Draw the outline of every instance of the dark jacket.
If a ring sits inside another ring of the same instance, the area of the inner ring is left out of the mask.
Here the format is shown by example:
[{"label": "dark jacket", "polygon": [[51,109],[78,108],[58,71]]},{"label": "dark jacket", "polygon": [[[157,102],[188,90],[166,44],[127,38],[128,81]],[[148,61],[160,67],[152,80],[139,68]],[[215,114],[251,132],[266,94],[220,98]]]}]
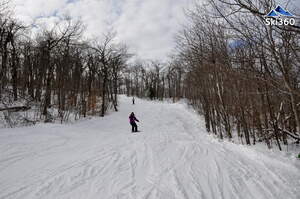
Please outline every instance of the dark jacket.
[{"label": "dark jacket", "polygon": [[135,122],[135,121],[139,122],[139,121],[135,116],[131,114],[129,117],[129,122],[132,124],[136,123]]}]

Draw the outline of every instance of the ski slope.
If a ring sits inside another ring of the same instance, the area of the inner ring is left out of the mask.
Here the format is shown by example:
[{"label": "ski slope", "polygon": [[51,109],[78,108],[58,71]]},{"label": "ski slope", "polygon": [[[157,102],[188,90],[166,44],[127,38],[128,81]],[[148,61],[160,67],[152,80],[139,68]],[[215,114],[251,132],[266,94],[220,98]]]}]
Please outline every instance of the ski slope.
[{"label": "ski slope", "polygon": [[[131,105],[131,99],[121,95],[119,112],[110,114],[103,118],[96,118],[79,122],[71,125],[49,124],[40,124],[33,127],[10,129],[0,129],[0,199],[126,199],[233,199],[237,198],[248,199],[270,199],[275,198],[300,199],[300,167],[299,160],[288,158],[282,155],[275,156],[275,153],[259,151],[252,148],[239,145],[228,142],[221,142],[206,134],[203,121],[183,104],[173,104],[145,101],[136,99],[136,105]],[[128,123],[128,116],[133,110],[136,114],[137,118],[141,121],[138,125],[142,132],[138,133],[130,133],[131,129]]]}]

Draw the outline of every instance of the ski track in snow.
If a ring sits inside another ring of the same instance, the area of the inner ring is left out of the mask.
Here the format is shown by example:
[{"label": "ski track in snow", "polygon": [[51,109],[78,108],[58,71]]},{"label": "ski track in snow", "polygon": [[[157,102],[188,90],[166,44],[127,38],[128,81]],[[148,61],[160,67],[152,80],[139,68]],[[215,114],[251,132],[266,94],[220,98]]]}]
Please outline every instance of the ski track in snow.
[{"label": "ski track in snow", "polygon": [[[272,158],[267,152],[263,153],[251,148],[234,144],[229,142],[221,142],[206,134],[203,121],[192,111],[182,104],[173,104],[136,100],[136,105],[131,105],[131,99],[120,95],[120,111],[109,115],[103,118],[96,118],[79,122],[73,125],[41,124],[33,127],[10,129],[0,129],[0,199],[61,199],[88,198],[121,199],[232,199],[238,198],[249,199],[270,199],[275,198],[300,199],[300,163],[283,156]],[[138,125],[142,132],[134,134],[130,133],[131,128],[128,123],[128,116],[133,110],[141,121]]]}]

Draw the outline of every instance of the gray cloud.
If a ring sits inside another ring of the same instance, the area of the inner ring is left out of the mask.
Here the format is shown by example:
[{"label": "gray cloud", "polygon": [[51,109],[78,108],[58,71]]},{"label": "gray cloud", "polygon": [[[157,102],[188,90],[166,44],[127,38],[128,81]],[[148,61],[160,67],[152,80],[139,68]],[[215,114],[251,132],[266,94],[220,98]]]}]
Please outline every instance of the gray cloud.
[{"label": "gray cloud", "polygon": [[[86,26],[86,37],[99,37],[109,30],[113,30],[117,32],[117,40],[127,44],[132,52],[136,54],[138,58],[145,59],[152,59],[165,60],[174,47],[174,36],[180,28],[185,19],[184,13],[184,9],[188,8],[195,0],[12,0],[14,5],[14,10],[17,18],[28,24],[35,24],[39,26],[46,23],[48,27],[60,20],[61,16],[68,15],[75,19],[80,18]],[[300,15],[300,0],[290,0],[288,6],[289,10],[295,14]],[[286,7],[287,0],[280,0],[276,1]]]},{"label": "gray cloud", "polygon": [[113,30],[117,32],[116,39],[127,44],[132,52],[142,59],[153,59],[166,60],[168,52],[169,54],[174,46],[174,35],[180,28],[185,18],[184,13],[184,9],[191,4],[192,0],[50,0],[13,0],[15,13],[17,18],[29,24],[33,23],[39,25],[45,23],[53,24],[63,16],[68,15],[75,19],[80,18],[86,26],[86,36],[91,37],[100,36],[109,30]]}]

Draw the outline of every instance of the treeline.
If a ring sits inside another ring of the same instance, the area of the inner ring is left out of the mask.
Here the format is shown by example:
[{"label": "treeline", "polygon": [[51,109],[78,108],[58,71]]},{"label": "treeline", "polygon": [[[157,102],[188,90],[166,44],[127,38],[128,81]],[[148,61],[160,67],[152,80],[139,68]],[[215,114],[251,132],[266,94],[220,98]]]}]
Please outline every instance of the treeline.
[{"label": "treeline", "polygon": [[190,25],[183,29],[178,44],[178,56],[187,68],[184,82],[185,90],[185,97],[189,99],[195,107],[201,111],[204,116],[207,130],[217,135],[222,139],[226,137],[230,139],[236,135],[240,138],[241,142],[250,145],[263,140],[270,148],[273,140],[281,151],[283,145],[288,144],[288,138],[300,142],[300,121],[299,116],[300,94],[300,45],[300,28],[296,26],[266,26],[265,21],[265,15],[277,6],[274,1],[261,0],[256,2],[239,0],[228,1],[208,0],[208,7],[198,4],[195,9],[189,13]]},{"label": "treeline", "polygon": [[[126,79],[127,91],[129,95],[145,96],[158,99],[169,98],[178,99],[185,96],[195,108],[204,116],[207,130],[222,139],[238,137],[241,143],[251,145],[257,142],[264,142],[270,147],[275,143],[280,150],[291,140],[300,143],[300,120],[299,116],[300,98],[300,28],[297,24],[292,26],[266,26],[264,16],[277,6],[274,1],[261,0],[256,2],[251,1],[237,0],[230,1],[208,0],[204,3],[198,4],[187,14],[189,21],[180,32],[177,37],[177,52],[170,63],[160,64],[154,62],[146,64],[138,64],[129,71]],[[150,71],[148,65],[153,66]]]},{"label": "treeline", "polygon": [[249,145],[254,144],[258,141],[264,141],[270,148],[273,140],[281,151],[281,144],[288,144],[287,137],[299,142],[300,124],[299,116],[300,94],[299,84],[300,78],[300,45],[300,29],[296,26],[266,26],[264,16],[276,6],[275,2],[262,0],[257,2],[235,0],[231,2],[209,0],[210,12],[219,18],[214,18],[208,13],[203,12],[203,6],[197,5],[196,10],[190,13],[191,26],[184,29],[179,42],[179,56],[188,65],[185,83],[186,97],[191,100],[193,104],[201,110],[204,116],[207,130],[217,134],[220,138],[227,137],[231,139],[235,131],[241,141]]},{"label": "treeline", "polygon": [[[3,13],[0,13],[0,91],[1,111],[5,113],[5,119],[9,120],[9,114],[12,110],[17,111],[35,107],[38,120],[49,121],[59,118],[62,122],[68,119],[69,115],[72,114],[78,117],[98,114],[103,117],[108,108],[114,108],[117,112],[117,95],[121,82],[120,73],[126,66],[126,62],[129,57],[126,46],[114,43],[114,34],[106,34],[104,39],[99,40],[87,41],[83,38],[84,26],[80,21],[76,21],[66,18],[53,27],[41,29],[32,37],[31,28],[24,25],[11,17],[5,9],[0,9]],[[49,109],[56,109],[54,116]]]},{"label": "treeline", "polygon": [[182,97],[183,76],[184,72],[180,65],[177,65],[176,62],[164,63],[157,61],[140,61],[140,60],[128,66],[124,73],[124,92],[129,96],[135,96],[143,98],[149,98],[152,100],[163,100],[169,98],[175,101]]}]

